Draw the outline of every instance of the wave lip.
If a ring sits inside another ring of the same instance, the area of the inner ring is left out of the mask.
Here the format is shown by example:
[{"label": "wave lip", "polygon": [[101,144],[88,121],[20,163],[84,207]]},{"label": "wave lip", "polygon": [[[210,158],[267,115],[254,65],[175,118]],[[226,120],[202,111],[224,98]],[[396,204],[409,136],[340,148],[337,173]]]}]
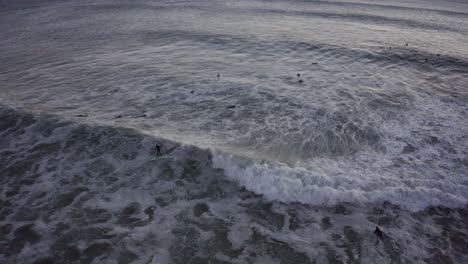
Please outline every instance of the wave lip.
[{"label": "wave lip", "polygon": [[283,163],[277,162],[257,162],[212,149],[212,161],[215,168],[223,169],[226,176],[249,190],[262,195],[271,200],[277,200],[283,202],[297,202],[319,206],[334,206],[340,203],[350,203],[358,205],[363,205],[369,203],[378,203],[389,202],[411,211],[416,212],[432,205],[441,205],[449,207],[464,207],[468,202],[468,187],[452,183],[443,183],[427,180],[404,181],[393,177],[389,179],[384,176],[375,175],[363,177],[356,177],[355,173],[345,174],[328,175],[318,167],[317,170],[300,167],[290,167]]}]

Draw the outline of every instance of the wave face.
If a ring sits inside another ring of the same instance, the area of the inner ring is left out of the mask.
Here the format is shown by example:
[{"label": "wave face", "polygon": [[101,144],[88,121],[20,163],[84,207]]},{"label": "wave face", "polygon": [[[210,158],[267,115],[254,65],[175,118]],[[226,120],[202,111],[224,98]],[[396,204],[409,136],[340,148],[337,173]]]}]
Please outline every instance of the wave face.
[{"label": "wave face", "polygon": [[[50,237],[51,255],[65,261],[64,250],[54,251],[54,244],[63,234],[46,233],[45,227],[82,224],[94,214],[76,216],[65,210],[104,210],[106,227],[120,234],[110,223],[126,228],[117,215],[136,211],[143,228],[151,228],[153,209],[173,220],[157,219],[171,230],[155,229],[150,232],[160,244],[156,263],[186,262],[189,252],[177,260],[171,243],[181,242],[180,232],[194,235],[188,240],[207,243],[205,248],[198,248],[198,257],[205,260],[216,258],[208,249],[213,243],[199,224],[179,232],[176,226],[189,226],[198,219],[191,210],[210,210],[201,214],[224,226],[210,232],[225,239],[237,253],[218,248],[224,257],[241,262],[285,262],[289,259],[270,254],[252,257],[259,249],[252,245],[263,242],[264,251],[275,251],[278,245],[267,241],[272,238],[286,243],[289,257],[301,251],[305,260],[353,262],[357,257],[336,248],[330,232],[342,233],[346,241],[358,241],[351,234],[363,235],[368,225],[387,223],[384,217],[399,218],[388,228],[403,229],[400,214],[408,214],[408,224],[420,224],[417,213],[431,219],[446,212],[456,224],[447,237],[456,246],[430,255],[435,259],[448,257],[455,263],[465,259],[455,252],[462,228],[456,220],[466,219],[468,155],[468,4],[455,1],[295,1],[123,1],[100,0],[96,1],[3,1],[0,5],[0,93],[2,141],[0,150],[2,170],[2,215],[12,247],[0,246],[5,261],[31,259],[41,251],[38,245],[26,252],[36,237]],[[405,227],[411,234],[406,246],[421,249],[412,253],[388,244],[378,252],[360,251],[360,263],[376,263],[379,255],[398,264],[438,245],[416,237],[416,228]],[[150,260],[151,254],[136,245],[140,238],[132,237],[130,247],[116,249],[113,237],[107,247],[91,239],[70,254],[79,252],[81,261],[97,261],[91,241],[106,249],[116,260],[121,252],[131,252],[121,258]],[[149,145],[164,141],[164,150],[173,152],[170,159],[155,163],[148,160]],[[349,230],[342,215],[336,212],[349,212],[358,225]],[[301,236],[300,229],[309,234],[320,232],[324,236],[314,242]],[[32,206],[37,199],[37,212],[29,217],[23,208]],[[97,205],[76,202],[90,196]],[[33,226],[19,225],[14,221],[26,221]],[[319,219],[307,212],[312,207]],[[55,207],[48,203],[63,203],[67,205]],[[310,243],[321,250],[309,250]],[[138,203],[123,208],[128,201]],[[230,235],[238,230],[241,238]],[[255,225],[255,232],[244,226]],[[159,234],[169,240],[164,244]],[[240,218],[227,220],[238,213]]]}]

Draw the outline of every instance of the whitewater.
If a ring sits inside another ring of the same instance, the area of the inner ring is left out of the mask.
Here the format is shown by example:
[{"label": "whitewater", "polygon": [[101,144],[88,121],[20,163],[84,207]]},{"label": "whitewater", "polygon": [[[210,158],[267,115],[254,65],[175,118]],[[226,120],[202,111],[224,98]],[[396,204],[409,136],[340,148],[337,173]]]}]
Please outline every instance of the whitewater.
[{"label": "whitewater", "polygon": [[[0,263],[416,263],[468,263],[468,4],[461,1],[358,1],[256,1],[252,0],[136,1],[0,1]],[[161,146],[164,159],[152,160],[152,150],[156,144]],[[381,241],[372,233],[377,225],[385,232]]]}]

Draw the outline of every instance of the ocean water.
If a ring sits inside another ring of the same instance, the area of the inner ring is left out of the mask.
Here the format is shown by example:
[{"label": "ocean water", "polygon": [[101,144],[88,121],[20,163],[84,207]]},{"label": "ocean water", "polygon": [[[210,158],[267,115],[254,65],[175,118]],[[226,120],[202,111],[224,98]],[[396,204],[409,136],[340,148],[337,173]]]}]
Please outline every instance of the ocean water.
[{"label": "ocean water", "polygon": [[[468,2],[435,0],[391,1],[297,1],[291,0],[269,1],[202,1],[110,1],[4,1],[0,1],[0,263],[426,263],[468,263]],[[150,154],[156,143],[162,146],[163,158],[155,161]],[[377,225],[385,232],[382,241],[373,232]]]}]

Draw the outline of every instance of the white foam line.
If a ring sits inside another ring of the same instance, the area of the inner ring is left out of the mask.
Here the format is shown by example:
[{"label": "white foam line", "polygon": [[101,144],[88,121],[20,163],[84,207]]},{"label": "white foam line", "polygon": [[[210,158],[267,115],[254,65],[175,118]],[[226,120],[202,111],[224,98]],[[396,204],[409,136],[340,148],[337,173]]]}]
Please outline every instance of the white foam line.
[{"label": "white foam line", "polygon": [[[297,202],[321,206],[333,206],[342,202],[347,202],[359,205],[371,203],[388,201],[411,211],[421,210],[430,205],[442,205],[450,207],[462,207],[467,203],[468,191],[466,187],[454,185],[450,183],[442,183],[434,187],[421,186],[415,187],[407,186],[404,181],[394,177],[390,179],[382,175],[368,175],[364,177],[356,177],[354,172],[343,180],[345,175],[327,175],[322,172],[301,168],[292,168],[283,163],[273,162],[258,162],[241,158],[212,149],[214,167],[224,169],[225,175],[230,179],[238,183],[253,192],[264,195],[267,199],[285,202]],[[451,191],[455,188],[457,192]]]}]

